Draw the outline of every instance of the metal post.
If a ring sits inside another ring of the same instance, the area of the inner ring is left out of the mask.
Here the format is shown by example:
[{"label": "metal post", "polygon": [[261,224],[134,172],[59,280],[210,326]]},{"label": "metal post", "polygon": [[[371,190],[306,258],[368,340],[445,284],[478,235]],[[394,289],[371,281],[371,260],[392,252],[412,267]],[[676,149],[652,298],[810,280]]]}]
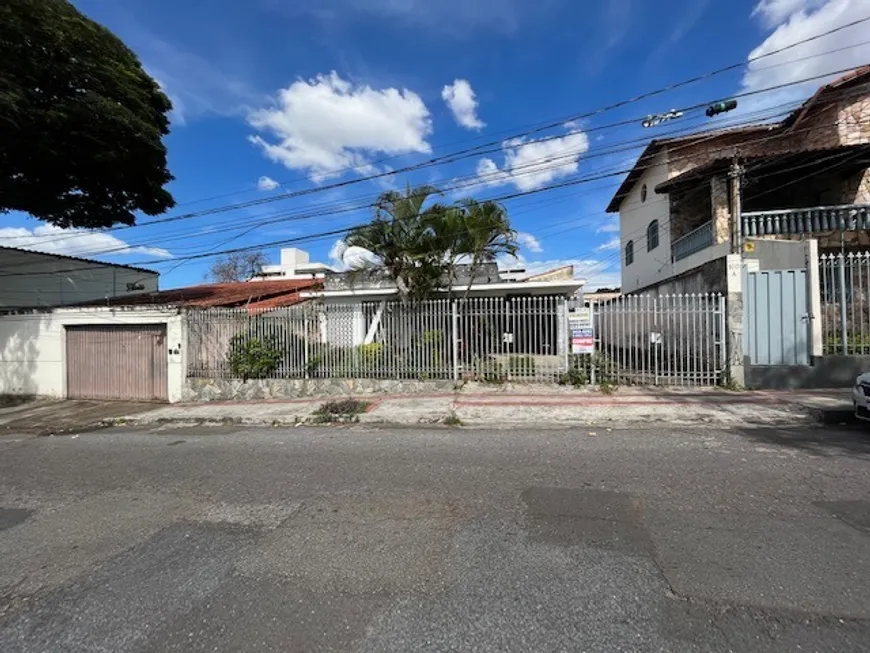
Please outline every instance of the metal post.
[{"label": "metal post", "polygon": [[457,300],[451,300],[451,328],[453,377],[454,381],[459,381],[459,321],[457,304]]},{"label": "metal post", "polygon": [[845,275],[845,258],[842,252],[838,255],[839,271],[840,297],[842,352],[844,355],[848,355],[847,318]]},{"label": "metal post", "polygon": [[720,373],[727,369],[727,343],[728,335],[727,330],[726,307],[726,297],[720,294],[718,297],[719,327],[719,363]]}]

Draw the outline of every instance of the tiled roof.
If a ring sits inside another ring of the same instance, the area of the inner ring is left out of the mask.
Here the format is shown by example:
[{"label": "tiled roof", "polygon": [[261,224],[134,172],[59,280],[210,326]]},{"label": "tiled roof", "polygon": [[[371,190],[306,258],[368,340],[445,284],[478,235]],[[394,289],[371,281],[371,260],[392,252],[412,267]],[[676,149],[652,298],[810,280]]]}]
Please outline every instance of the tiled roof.
[{"label": "tiled roof", "polygon": [[[814,159],[818,158],[818,162],[826,164],[826,170],[831,169],[840,164],[862,168],[867,165],[867,156],[870,152],[870,145],[860,144],[800,151],[742,157],[743,161],[752,165],[753,172],[757,174],[762,170],[768,170],[772,167],[780,167],[800,165],[805,166],[814,163]],[[733,162],[732,157],[722,157],[699,166],[694,167],[683,173],[657,185],[654,189],[656,193],[668,193],[674,188],[683,184],[706,178],[729,169]]]},{"label": "tiled roof", "polygon": [[630,192],[637,181],[650,166],[650,162],[662,147],[670,145],[687,143],[695,140],[708,139],[712,141],[717,138],[735,135],[749,135],[757,132],[768,131],[773,127],[769,125],[751,125],[749,126],[717,129],[704,131],[677,137],[652,140],[641,154],[634,166],[618,189],[607,208],[607,212],[617,212],[621,203]]},{"label": "tiled roof", "polygon": [[822,96],[829,92],[870,77],[870,63],[854,70],[819,88],[813,96],[780,123],[749,125],[741,127],[699,132],[669,139],[652,140],[645,149],[613,197],[607,208],[607,212],[617,212],[622,202],[648,167],[648,163],[663,146],[704,138],[711,139],[737,134],[749,134],[756,131],[785,130],[792,128],[801,121]]},{"label": "tiled roof", "polygon": [[173,305],[202,308],[246,306],[250,309],[262,309],[293,305],[301,301],[300,292],[304,290],[312,290],[320,287],[322,281],[314,279],[302,280],[278,280],[207,284],[126,296],[90,302],[85,305],[103,305],[116,306]]}]

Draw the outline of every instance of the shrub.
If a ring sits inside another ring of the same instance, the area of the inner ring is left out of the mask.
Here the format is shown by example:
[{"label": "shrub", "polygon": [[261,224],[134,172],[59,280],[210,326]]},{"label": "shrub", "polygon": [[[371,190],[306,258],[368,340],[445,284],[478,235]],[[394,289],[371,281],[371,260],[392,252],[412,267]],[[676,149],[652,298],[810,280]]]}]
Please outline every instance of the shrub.
[{"label": "shrub", "polygon": [[587,370],[582,368],[572,367],[567,370],[558,380],[559,385],[570,385],[576,388],[583,387],[589,384],[589,376]]},{"label": "shrub", "polygon": [[357,350],[359,357],[359,361],[360,365],[364,371],[372,371],[380,366],[383,361],[385,352],[384,345],[380,343],[372,343],[358,346]]},{"label": "shrub", "polygon": [[231,338],[228,356],[228,362],[233,376],[244,380],[264,378],[274,373],[277,369],[282,357],[281,351],[276,347],[274,339],[267,337],[263,338],[240,334]]}]

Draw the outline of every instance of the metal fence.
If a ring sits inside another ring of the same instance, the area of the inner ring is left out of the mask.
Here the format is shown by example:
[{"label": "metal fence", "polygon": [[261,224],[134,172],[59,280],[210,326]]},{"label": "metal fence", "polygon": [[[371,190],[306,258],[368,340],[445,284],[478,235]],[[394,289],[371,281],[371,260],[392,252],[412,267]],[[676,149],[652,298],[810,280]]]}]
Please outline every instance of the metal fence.
[{"label": "metal fence", "polygon": [[684,259],[713,245],[714,244],[713,227],[713,221],[705,223],[673,242],[672,247],[672,256],[674,261],[679,261]]},{"label": "metal fence", "polygon": [[722,380],[725,359],[724,332],[724,299],[718,295],[678,295],[661,297],[631,296],[593,306],[595,353],[572,355],[568,327],[568,300],[562,297],[482,298],[427,301],[411,305],[394,302],[366,302],[354,304],[311,303],[252,315],[245,309],[206,309],[187,313],[188,376],[208,378],[345,378],[447,380],[549,382],[682,385],[715,385]]},{"label": "metal fence", "polygon": [[823,255],[819,257],[823,354],[870,355],[870,252]]},{"label": "metal fence", "polygon": [[394,302],[368,302],[353,304],[311,303],[252,315],[245,309],[208,309],[188,312],[188,376],[211,378],[360,378],[387,379],[467,379],[487,381],[555,381],[566,371],[568,363],[565,324],[567,299],[560,297],[484,298],[427,301],[411,305]]},{"label": "metal fence", "polygon": [[727,355],[724,297],[718,293],[653,296],[628,296],[593,306],[596,352],[592,357],[575,356],[573,365],[587,368],[591,382],[606,382],[619,385],[663,385],[712,386],[724,383]]}]

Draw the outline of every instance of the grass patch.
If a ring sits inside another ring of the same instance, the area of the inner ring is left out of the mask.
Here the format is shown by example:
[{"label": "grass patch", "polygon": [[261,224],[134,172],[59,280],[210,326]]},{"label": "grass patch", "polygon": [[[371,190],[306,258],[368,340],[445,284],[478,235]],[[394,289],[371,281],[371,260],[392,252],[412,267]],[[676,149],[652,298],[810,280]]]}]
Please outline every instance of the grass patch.
[{"label": "grass patch", "polygon": [[310,421],[316,424],[323,424],[341,422],[346,423],[359,422],[359,414],[366,412],[372,404],[368,402],[355,399],[346,399],[327,402],[323,404],[314,412]]}]

